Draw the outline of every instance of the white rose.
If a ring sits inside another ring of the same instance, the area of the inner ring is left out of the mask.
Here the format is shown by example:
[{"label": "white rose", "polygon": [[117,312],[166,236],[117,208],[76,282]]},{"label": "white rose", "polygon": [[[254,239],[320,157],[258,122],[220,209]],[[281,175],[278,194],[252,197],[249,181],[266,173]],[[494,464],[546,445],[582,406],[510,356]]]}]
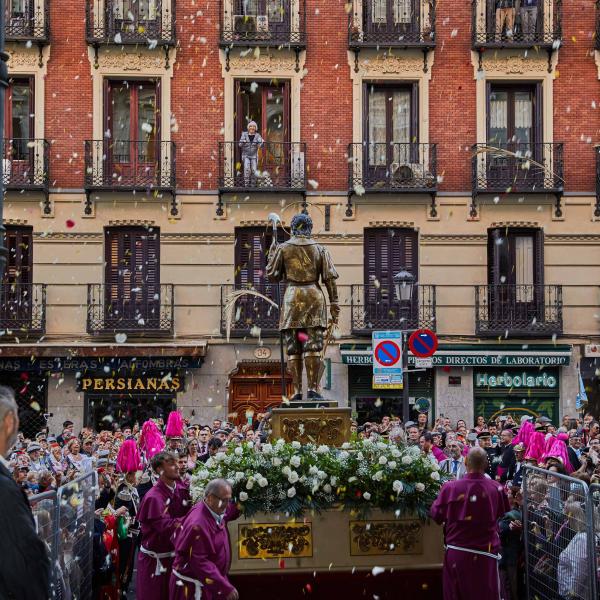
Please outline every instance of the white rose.
[{"label": "white rose", "polygon": [[301,446],[300,442],[296,441],[292,441],[291,446],[292,444],[292,448],[296,449],[300,449],[301,447]]},{"label": "white rose", "polygon": [[380,465],[385,465],[387,462],[387,458],[384,456],[380,456],[378,461]]},{"label": "white rose", "polygon": [[363,497],[366,501],[369,501],[371,498],[371,494],[368,492],[364,492]]},{"label": "white rose", "polygon": [[289,476],[291,472],[291,468],[287,465],[283,467],[282,470],[281,469],[283,475],[288,476]]},{"label": "white rose", "polygon": [[261,449],[264,454],[268,454],[272,453],[273,448],[272,445],[267,443],[268,444],[263,444],[261,447]]},{"label": "white rose", "polygon": [[282,462],[282,459],[278,457],[273,457],[271,463],[272,461],[273,466],[277,467],[281,466]]},{"label": "white rose", "polygon": [[296,491],[295,487],[290,487],[287,492],[287,496],[290,498],[292,498],[296,495]]},{"label": "white rose", "polygon": [[311,465],[309,469],[309,474],[314,475],[315,475],[318,473],[318,469],[315,465]]},{"label": "white rose", "polygon": [[440,469],[440,467],[438,463],[436,462],[437,463],[432,463],[432,465],[431,466],[434,471],[439,471]]},{"label": "white rose", "polygon": [[350,449],[351,445],[350,443],[346,442],[344,443],[343,443],[341,447],[343,450],[347,450]]},{"label": "white rose", "polygon": [[409,465],[413,462],[413,458],[411,456],[407,455],[406,455],[402,457],[402,463],[405,465]]},{"label": "white rose", "polygon": [[435,480],[433,481],[438,481],[440,480],[440,476],[438,472],[436,471],[432,471],[430,474],[431,479]]},{"label": "white rose", "polygon": [[397,465],[396,461],[392,461],[394,460],[390,461],[389,460],[388,467],[391,469],[395,469]]},{"label": "white rose", "polygon": [[241,456],[243,454],[243,450],[242,447],[239,446],[235,448],[234,452],[237,456]]},{"label": "white rose", "polygon": [[248,442],[247,443],[247,447],[251,449],[254,447],[254,442],[250,441]]},{"label": "white rose", "polygon": [[319,445],[316,451],[318,455],[319,454],[325,454],[329,452],[329,447],[326,445]]},{"label": "white rose", "polygon": [[393,483],[392,487],[393,491],[399,494],[403,491],[403,485],[401,481],[397,480],[396,479]]},{"label": "white rose", "polygon": [[243,480],[245,478],[245,474],[242,472],[236,472],[235,475],[235,481],[239,482]]},{"label": "white rose", "polygon": [[239,495],[239,500],[242,502],[246,501],[248,499],[248,495],[246,492],[242,491]]},{"label": "white rose", "polygon": [[265,478],[260,478],[258,481],[259,486],[262,488],[266,487],[268,484],[268,480]]},{"label": "white rose", "polygon": [[205,479],[209,477],[209,473],[207,470],[203,470],[199,472],[197,476],[200,479]]},{"label": "white rose", "polygon": [[381,481],[383,477],[383,472],[381,471],[377,471],[372,477],[373,480],[377,481]]},{"label": "white rose", "polygon": [[422,483],[417,483],[415,486],[416,491],[421,492],[423,492],[425,489],[425,485]]},{"label": "white rose", "polygon": [[279,449],[281,449],[285,444],[285,440],[284,440],[281,438],[279,438],[276,443],[276,447]]},{"label": "white rose", "polygon": [[349,457],[349,453],[346,451],[341,451],[339,454],[339,459],[341,460],[345,460]]},{"label": "white rose", "polygon": [[358,452],[357,455],[357,459],[360,461],[364,460],[364,456],[362,452]]},{"label": "white rose", "polygon": [[288,477],[288,481],[291,483],[294,483],[298,481],[299,480],[299,476],[297,472],[292,470]]},{"label": "white rose", "polygon": [[357,477],[353,476],[352,476],[348,478],[348,483],[353,483],[351,482],[357,481]]},{"label": "white rose", "polygon": [[254,480],[253,478],[249,478],[246,484],[246,488],[247,490],[251,490],[254,486],[255,481]]},{"label": "white rose", "polygon": [[387,444],[383,442],[378,442],[377,444],[377,448],[381,450],[385,450],[387,448]]},{"label": "white rose", "polygon": [[332,489],[331,485],[329,484],[324,484],[323,487],[323,491],[328,494],[331,493]]},{"label": "white rose", "polygon": [[365,447],[369,447],[373,445],[373,443],[371,439],[368,438],[363,440],[363,446]]},{"label": "white rose", "polygon": [[296,468],[300,466],[301,462],[301,460],[299,456],[292,456],[290,460],[290,464],[294,467]]},{"label": "white rose", "polygon": [[332,475],[330,478],[330,484],[333,486],[337,485],[337,477]]},{"label": "white rose", "polygon": [[319,470],[317,473],[317,477],[322,480],[325,479],[326,479],[327,475],[326,472],[322,471]]},{"label": "white rose", "polygon": [[395,458],[396,458],[400,457],[401,453],[398,448],[394,447],[393,447],[391,451],[392,456]]}]

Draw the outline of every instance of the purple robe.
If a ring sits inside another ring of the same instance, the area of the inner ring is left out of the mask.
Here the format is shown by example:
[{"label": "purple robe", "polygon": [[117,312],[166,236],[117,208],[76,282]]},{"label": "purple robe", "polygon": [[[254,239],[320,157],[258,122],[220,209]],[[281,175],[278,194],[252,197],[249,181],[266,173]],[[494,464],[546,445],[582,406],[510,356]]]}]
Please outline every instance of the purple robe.
[{"label": "purple robe", "polygon": [[[141,546],[149,550],[160,554],[172,552],[174,548],[171,537],[176,529],[182,525],[185,516],[191,506],[188,488],[177,482],[174,492],[160,480],[146,494],[141,502],[137,518],[141,527]],[[145,600],[169,600],[169,582],[173,558],[160,558],[163,569],[160,575],[155,574],[157,564],[156,559],[140,551],[138,555],[136,589],[136,596]]]},{"label": "purple robe", "polygon": [[[217,524],[216,519],[202,500],[192,510],[186,519],[182,528],[174,534],[176,556],[173,565],[173,570],[187,578],[199,581],[201,585],[201,600],[225,599],[234,589],[227,576],[230,565],[231,553],[227,523],[239,517],[239,509],[232,503],[228,506],[221,524]],[[173,573],[171,577],[169,600],[194,600],[196,587],[193,583],[182,580]]]},{"label": "purple robe", "polygon": [[[444,523],[445,544],[498,555],[500,544],[497,521],[510,509],[507,497],[501,485],[479,473],[469,473],[459,480],[446,482],[442,487],[438,496],[431,507],[431,517],[439,524]],[[490,557],[448,548],[445,554],[443,573],[444,600],[461,600],[479,598],[498,600],[500,596],[498,569],[498,561]]]}]

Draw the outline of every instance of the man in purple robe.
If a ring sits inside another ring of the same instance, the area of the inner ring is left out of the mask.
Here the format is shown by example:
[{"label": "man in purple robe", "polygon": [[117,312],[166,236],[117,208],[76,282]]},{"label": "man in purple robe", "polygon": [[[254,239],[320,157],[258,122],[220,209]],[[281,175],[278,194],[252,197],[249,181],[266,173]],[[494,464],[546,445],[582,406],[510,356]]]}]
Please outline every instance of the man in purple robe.
[{"label": "man in purple robe", "polygon": [[498,569],[500,543],[498,531],[498,519],[510,510],[508,500],[501,485],[486,477],[485,473],[488,466],[488,457],[484,449],[476,447],[470,450],[466,460],[468,473],[460,480],[446,482],[442,487],[438,496],[431,507],[431,517],[439,524],[444,524],[444,530],[446,550],[443,571],[444,600],[467,600],[479,598],[497,600],[501,598]]},{"label": "man in purple robe", "polygon": [[141,547],[138,556],[136,594],[138,598],[145,600],[169,600],[169,584],[174,554],[173,544],[171,538],[176,529],[180,527],[191,505],[188,487],[181,485],[176,456],[169,452],[160,452],[153,457],[151,463],[153,469],[159,476],[159,480],[145,495],[141,503],[137,517],[141,527]]},{"label": "man in purple robe", "polygon": [[183,527],[174,533],[175,556],[170,585],[170,600],[238,600],[239,596],[237,591],[227,578],[230,565],[231,554],[227,523],[239,517],[239,511],[232,501],[232,488],[228,482],[221,479],[210,481],[206,488],[204,500],[198,503],[192,510],[184,522]]}]

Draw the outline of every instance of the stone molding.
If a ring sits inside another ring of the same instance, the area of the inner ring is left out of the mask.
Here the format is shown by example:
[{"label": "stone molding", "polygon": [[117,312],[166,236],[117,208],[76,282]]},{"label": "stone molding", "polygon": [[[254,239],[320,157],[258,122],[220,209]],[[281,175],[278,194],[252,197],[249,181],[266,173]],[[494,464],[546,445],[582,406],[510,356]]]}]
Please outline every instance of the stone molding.
[{"label": "stone molding", "polygon": [[494,222],[490,224],[490,228],[503,228],[507,227],[512,228],[540,228],[539,222],[525,221],[503,221],[501,222]]},{"label": "stone molding", "polygon": [[423,58],[410,56],[397,56],[386,54],[382,56],[375,56],[372,58],[364,58],[358,62],[359,70],[359,74],[365,77],[380,75],[403,74],[415,74],[420,77],[423,73]]},{"label": "stone molding", "polygon": [[414,222],[400,221],[369,221],[369,227],[380,228],[392,227],[405,228],[415,229],[415,225]]},{"label": "stone molding", "polygon": [[128,72],[134,71],[139,72],[148,70],[162,72],[166,71],[164,55],[156,52],[130,52],[110,49],[98,53],[98,64],[100,70],[106,69],[108,70],[117,69],[121,71]]},{"label": "stone molding", "polygon": [[[256,49],[250,54],[242,56],[242,53],[231,52],[229,56],[229,74],[233,75],[253,73],[284,73],[290,76],[297,76],[295,54],[284,50],[276,51],[270,49],[260,53],[260,49]],[[304,58],[302,57],[299,64],[300,70],[299,72],[301,79],[304,73]]]},{"label": "stone molding", "polygon": [[[484,54],[482,63],[483,69],[486,75],[493,74],[509,74],[507,75],[533,73],[545,76],[548,72],[548,60],[544,57],[526,57],[522,55],[498,56],[489,56]],[[478,69],[478,63],[475,68]]]},{"label": "stone molding", "polygon": [[37,71],[40,67],[39,63],[40,61],[40,55],[37,48],[26,48],[21,45],[16,45],[6,48],[9,55],[8,66],[9,72],[19,68],[30,68]]},{"label": "stone molding", "polygon": [[28,221],[25,219],[17,219],[7,218],[3,219],[3,225],[16,226],[24,226],[28,224]]},{"label": "stone molding", "polygon": [[113,227],[124,226],[132,226],[153,227],[157,226],[154,220],[127,219],[121,220],[109,220],[108,225]]}]

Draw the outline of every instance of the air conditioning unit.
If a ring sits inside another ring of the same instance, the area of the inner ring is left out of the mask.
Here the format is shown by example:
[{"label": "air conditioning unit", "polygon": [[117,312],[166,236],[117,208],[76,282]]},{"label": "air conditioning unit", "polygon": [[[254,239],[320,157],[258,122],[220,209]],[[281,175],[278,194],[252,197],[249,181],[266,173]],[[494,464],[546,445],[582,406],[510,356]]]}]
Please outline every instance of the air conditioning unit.
[{"label": "air conditioning unit", "polygon": [[255,33],[257,30],[257,17],[253,15],[234,15],[234,31],[237,33]]}]

